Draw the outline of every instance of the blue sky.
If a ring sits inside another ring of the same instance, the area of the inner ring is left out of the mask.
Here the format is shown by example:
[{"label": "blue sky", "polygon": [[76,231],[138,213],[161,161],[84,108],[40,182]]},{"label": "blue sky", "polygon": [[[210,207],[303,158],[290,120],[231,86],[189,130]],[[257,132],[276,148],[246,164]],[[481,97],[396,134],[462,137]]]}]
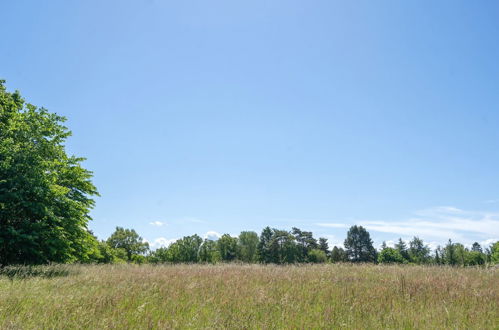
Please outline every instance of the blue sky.
[{"label": "blue sky", "polygon": [[495,1],[259,1],[141,1],[18,1],[3,2],[0,17],[3,29],[0,53],[0,77],[7,80],[9,90],[19,89],[28,101],[67,117],[73,136],[68,142],[69,152],[89,158],[84,165],[95,173],[94,181],[100,191],[90,228],[101,238],[106,238],[117,225],[134,228],[155,247],[187,234],[226,233],[237,234],[242,230],[260,231],[265,225],[286,229],[295,226],[329,238],[332,244],[341,244],[350,224],[366,225],[376,243],[418,235],[433,246],[450,238],[467,244],[499,239],[499,3]]}]

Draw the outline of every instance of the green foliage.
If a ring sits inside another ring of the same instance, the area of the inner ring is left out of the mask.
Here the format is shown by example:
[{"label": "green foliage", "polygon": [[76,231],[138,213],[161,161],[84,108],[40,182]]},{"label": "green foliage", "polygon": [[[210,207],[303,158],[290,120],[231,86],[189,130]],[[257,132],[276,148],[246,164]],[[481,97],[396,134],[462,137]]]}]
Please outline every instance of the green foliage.
[{"label": "green foliage", "polygon": [[398,241],[395,245],[395,249],[397,249],[399,253],[404,259],[406,262],[410,261],[410,258],[408,249],[406,244],[400,237]]},{"label": "green foliage", "polygon": [[483,253],[481,248],[477,243],[473,245],[471,250],[459,243],[453,243],[450,239],[445,248],[443,249],[437,248],[435,260],[440,255],[441,263],[443,264],[459,266],[475,266],[484,265],[488,262],[487,259],[487,255]]},{"label": "green foliage", "polygon": [[324,252],[327,257],[329,257],[330,253],[329,249],[328,240],[326,238],[320,237],[319,240],[318,249]]},{"label": "green foliage", "polygon": [[458,263],[457,257],[456,255],[455,246],[449,238],[449,240],[447,244],[442,251],[442,257],[443,263],[447,264],[448,265],[454,265]]},{"label": "green foliage", "polygon": [[161,247],[153,251],[151,251],[148,257],[148,261],[155,264],[158,263],[165,263],[170,262],[169,257],[169,251],[167,247]]},{"label": "green foliage", "polygon": [[478,242],[474,242],[471,249],[472,251],[477,252],[483,253],[483,252],[482,248]]},{"label": "green foliage", "polygon": [[409,260],[414,263],[418,264],[422,264],[427,263],[431,260],[430,253],[430,248],[424,244],[423,240],[417,237],[414,237],[409,243],[409,248],[408,252]]},{"label": "green foliage", "polygon": [[228,234],[223,234],[217,241],[218,250],[219,250],[222,261],[232,261],[236,259],[237,255],[237,248],[238,244],[237,239],[238,238],[232,237]]},{"label": "green foliage", "polygon": [[346,252],[343,248],[335,246],[334,246],[331,252],[331,261],[335,263],[338,262],[346,262],[348,261],[348,257]]},{"label": "green foliage", "polygon": [[237,247],[238,259],[244,262],[251,263],[256,262],[257,258],[257,252],[259,240],[258,234],[254,232],[250,231],[244,231],[240,233],[237,242]]},{"label": "green foliage", "polygon": [[[261,262],[266,263],[273,263],[278,264],[299,262],[302,260],[307,260],[308,256],[308,249],[307,251],[307,257],[302,256],[303,250],[303,243],[299,247],[296,242],[296,237],[289,232],[284,230],[272,229],[266,227],[262,232],[258,246],[258,254]],[[296,234],[296,228],[294,228]]]},{"label": "green foliage", "polygon": [[492,245],[490,251],[491,249],[491,262],[495,264],[498,264],[499,262],[499,240]]},{"label": "green foliage", "polygon": [[353,262],[376,262],[376,250],[374,249],[372,241],[368,232],[361,226],[357,226],[355,225],[350,228],[347,234],[344,244],[347,254],[349,260]]},{"label": "green foliage", "polygon": [[406,261],[400,253],[398,249],[387,247],[386,246],[378,255],[378,262],[381,263],[405,263]]},{"label": "green foliage", "polygon": [[273,262],[272,258],[271,247],[271,241],[273,236],[273,232],[271,228],[267,226],[262,231],[259,242],[257,248],[258,256],[259,260],[263,263],[269,263]]},{"label": "green foliage", "polygon": [[459,265],[466,265],[467,250],[464,246],[464,245],[459,243],[455,243],[454,245],[456,253],[457,263]]},{"label": "green foliage", "polygon": [[322,250],[318,249],[313,249],[308,252],[308,261],[312,263],[324,263],[327,261],[327,257],[326,253]]},{"label": "green foliage", "polygon": [[318,248],[317,240],[313,237],[312,232],[303,231],[293,226],[292,231],[292,235],[294,235],[296,243],[296,252],[297,250],[296,258],[298,262],[308,262],[308,255],[311,250]]},{"label": "green foliage", "polygon": [[89,212],[95,203],[91,197],[98,194],[91,181],[92,173],[81,166],[82,158],[68,155],[63,144],[72,133],[62,124],[66,118],[48,112],[45,108],[38,108],[24,101],[18,92],[10,93],[5,90],[4,81],[0,81],[0,265],[13,264],[38,264],[52,262],[63,262],[88,261],[95,252],[95,246],[92,235],[87,231],[87,224],[90,219]]},{"label": "green foliage", "polygon": [[272,238],[270,243],[271,259],[273,263],[279,264],[299,262],[302,258],[301,254],[302,252],[295,242],[295,238],[292,234],[287,231],[283,230],[273,229],[273,233]]},{"label": "green foliage", "polygon": [[99,255],[94,262],[101,263],[121,263],[126,262],[127,258],[126,250],[120,248],[114,249],[105,241],[99,241],[98,244]]},{"label": "green foliage", "polygon": [[486,262],[486,256],[483,252],[477,251],[466,251],[465,260],[465,265],[469,266],[473,266],[484,265]]},{"label": "green foliage", "polygon": [[147,242],[143,242],[143,239],[132,229],[125,229],[121,227],[116,227],[115,232],[108,238],[107,243],[111,248],[116,249],[123,249],[126,253],[126,261],[131,262],[135,260],[140,260],[133,256],[144,255],[149,249],[149,245]]},{"label": "green foliage", "polygon": [[199,250],[199,260],[200,262],[211,263],[216,263],[221,261],[222,260],[219,248],[217,242],[212,240],[206,239],[205,239]]},{"label": "green foliage", "polygon": [[168,249],[168,261],[175,263],[194,263],[198,261],[198,254],[203,241],[201,237],[196,234],[191,236],[186,236],[170,245]]}]

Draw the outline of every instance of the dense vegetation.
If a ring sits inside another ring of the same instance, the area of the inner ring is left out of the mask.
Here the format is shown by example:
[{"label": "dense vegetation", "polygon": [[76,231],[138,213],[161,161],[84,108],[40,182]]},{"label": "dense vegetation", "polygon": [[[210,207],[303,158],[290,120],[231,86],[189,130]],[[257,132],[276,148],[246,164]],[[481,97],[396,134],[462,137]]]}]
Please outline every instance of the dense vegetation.
[{"label": "dense vegetation", "polygon": [[81,166],[83,158],[69,155],[65,152],[64,142],[72,133],[63,125],[65,118],[25,102],[19,92],[10,93],[5,90],[4,81],[0,81],[0,267],[14,264],[81,263],[117,263],[122,262],[145,263],[206,263],[231,262],[288,264],[294,263],[354,262],[404,263],[460,265],[480,265],[499,262],[499,241],[484,249],[476,242],[471,248],[449,241],[446,246],[437,248],[434,253],[417,237],[407,243],[401,240],[393,248],[384,245],[380,251],[376,250],[368,232],[361,226],[351,226],[344,243],[344,249],[336,246],[330,249],[326,238],[315,239],[311,232],[294,228],[290,231],[267,227],[259,234],[244,230],[237,238],[224,233],[217,241],[203,239],[197,235],[183,237],[169,246],[150,251],[149,246],[134,230],[119,228],[105,241],[99,241],[88,229],[89,213],[94,204],[92,197],[98,194],[91,181],[92,173]]},{"label": "dense vegetation", "polygon": [[48,112],[45,108],[38,108],[24,101],[19,92],[10,93],[5,90],[4,81],[0,81],[0,265],[23,263],[35,264],[51,262],[85,262],[91,260],[96,247],[96,242],[86,228],[90,218],[88,214],[94,203],[90,196],[98,194],[91,181],[92,174],[81,166],[82,158],[67,155],[63,144],[71,133],[63,124],[65,118]]},{"label": "dense vegetation", "polygon": [[146,242],[133,230],[129,230],[118,227],[108,240],[99,242],[101,252],[93,262],[108,263],[132,262],[139,263],[206,263],[231,262],[288,264],[293,263],[356,262],[369,262],[387,264],[393,263],[474,266],[499,262],[499,241],[484,250],[476,241],[470,249],[459,243],[454,243],[450,240],[444,247],[438,247],[433,253],[421,238],[415,237],[407,243],[401,239],[391,248],[384,243],[379,251],[374,248],[369,233],[361,226],[351,226],[344,243],[345,248],[335,246],[330,249],[326,238],[314,238],[312,233],[295,228],[290,231],[276,229],[264,228],[260,235],[250,231],[243,231],[237,238],[225,233],[218,240],[202,239],[198,234],[181,238],[169,246],[150,251]]}]

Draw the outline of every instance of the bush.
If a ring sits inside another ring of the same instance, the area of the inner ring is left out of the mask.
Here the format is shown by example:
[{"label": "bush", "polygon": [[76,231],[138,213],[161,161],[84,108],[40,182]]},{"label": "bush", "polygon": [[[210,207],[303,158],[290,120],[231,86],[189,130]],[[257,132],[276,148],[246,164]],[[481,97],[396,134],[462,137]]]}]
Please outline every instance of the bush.
[{"label": "bush", "polygon": [[308,254],[308,260],[313,263],[324,263],[327,261],[327,257],[324,251],[317,249],[312,249]]},{"label": "bush", "polygon": [[378,262],[381,263],[404,263],[405,261],[404,257],[401,254],[398,250],[393,248],[389,247],[385,248],[379,253],[378,258]]}]

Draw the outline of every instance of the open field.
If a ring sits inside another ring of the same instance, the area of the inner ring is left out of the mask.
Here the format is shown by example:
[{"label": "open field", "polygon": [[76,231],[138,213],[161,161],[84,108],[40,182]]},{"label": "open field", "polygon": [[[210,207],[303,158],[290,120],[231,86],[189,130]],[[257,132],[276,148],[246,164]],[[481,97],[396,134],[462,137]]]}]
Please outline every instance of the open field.
[{"label": "open field", "polygon": [[499,270],[492,269],[404,266],[344,265],[328,265],[278,266],[243,265],[186,265],[162,266],[142,265],[67,266],[69,276],[43,277],[39,276],[23,279],[0,276],[0,329],[34,328],[250,328],[444,328],[460,329],[471,328],[490,329],[499,328]]}]

